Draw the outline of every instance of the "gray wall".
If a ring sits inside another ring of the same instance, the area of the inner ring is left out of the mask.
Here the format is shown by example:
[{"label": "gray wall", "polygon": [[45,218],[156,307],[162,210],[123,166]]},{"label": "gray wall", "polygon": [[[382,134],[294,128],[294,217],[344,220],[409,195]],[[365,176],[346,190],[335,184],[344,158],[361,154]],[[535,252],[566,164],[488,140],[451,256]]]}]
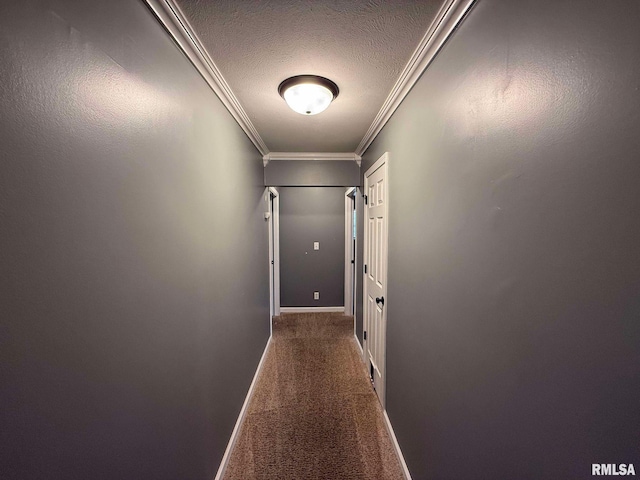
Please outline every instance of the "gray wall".
[{"label": "gray wall", "polygon": [[50,0],[0,3],[0,155],[0,375],[0,469],[3,479],[213,479],[269,334],[267,241],[262,162],[258,152],[141,1],[81,2]]},{"label": "gray wall", "polygon": [[640,124],[640,2],[480,0],[363,157],[363,173],[384,151],[390,151],[390,230],[387,367],[387,410],[414,479],[468,479],[509,478],[532,479],[591,478],[591,463],[639,463],[640,387]]},{"label": "gray wall", "polygon": [[[280,244],[281,276],[281,306],[344,306],[344,217],[345,187],[284,187],[278,189],[280,196]],[[320,241],[320,248],[317,252],[313,250],[313,241]],[[313,300],[313,291],[320,291],[320,300]]]},{"label": "gray wall", "polygon": [[351,187],[358,184],[360,172],[359,165],[354,161],[320,160],[306,160],[284,161],[270,161],[266,166],[264,171],[265,185],[272,186],[340,186]]}]

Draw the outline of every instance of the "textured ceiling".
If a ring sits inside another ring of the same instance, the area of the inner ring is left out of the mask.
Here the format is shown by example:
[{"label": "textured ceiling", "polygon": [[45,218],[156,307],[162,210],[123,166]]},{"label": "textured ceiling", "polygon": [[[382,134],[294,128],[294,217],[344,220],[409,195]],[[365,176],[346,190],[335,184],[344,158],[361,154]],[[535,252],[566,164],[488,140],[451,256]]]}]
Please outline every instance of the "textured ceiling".
[{"label": "textured ceiling", "polygon": [[[307,152],[353,152],[365,134],[406,64],[440,8],[443,0],[389,1],[327,0],[281,0],[277,1],[243,0],[177,0],[179,5],[251,120],[270,151]],[[329,78],[338,84],[341,93],[328,110],[316,116],[303,116],[291,111],[276,91],[279,83],[286,78],[300,74],[316,74]]]}]

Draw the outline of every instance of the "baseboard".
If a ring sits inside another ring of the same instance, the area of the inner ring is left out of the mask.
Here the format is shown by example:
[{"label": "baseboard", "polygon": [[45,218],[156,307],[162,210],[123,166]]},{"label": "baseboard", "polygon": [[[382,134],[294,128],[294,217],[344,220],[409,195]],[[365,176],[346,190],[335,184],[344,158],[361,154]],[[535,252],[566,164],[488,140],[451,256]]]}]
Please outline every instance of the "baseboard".
[{"label": "baseboard", "polygon": [[337,306],[333,307],[280,307],[280,313],[293,313],[316,312],[333,312],[344,313],[345,307],[343,306]]},{"label": "baseboard", "polygon": [[405,480],[412,480],[411,476],[408,469],[399,445],[386,410],[383,411],[385,423],[389,433],[395,450],[399,459]]},{"label": "baseboard", "polygon": [[239,433],[241,427],[245,417],[249,402],[252,396],[257,379],[262,369],[271,340],[271,337],[269,337],[263,353],[249,388],[248,392],[233,430],[231,436],[215,478],[215,480],[221,480],[223,477],[229,461],[230,454],[236,443]]},{"label": "baseboard", "polygon": [[361,354],[361,358],[364,355],[363,348],[361,344],[359,339],[355,333],[354,335],[355,341],[358,347]]}]

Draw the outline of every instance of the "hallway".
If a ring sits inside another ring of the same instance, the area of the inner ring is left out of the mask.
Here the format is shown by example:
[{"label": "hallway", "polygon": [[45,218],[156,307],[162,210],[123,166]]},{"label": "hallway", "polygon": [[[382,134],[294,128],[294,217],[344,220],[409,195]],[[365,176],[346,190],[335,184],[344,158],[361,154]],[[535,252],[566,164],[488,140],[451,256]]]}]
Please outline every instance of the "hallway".
[{"label": "hallway", "polygon": [[[640,1],[474,0],[114,0],[107,2],[29,0],[0,3],[0,480],[139,480],[396,479],[415,480],[588,479],[599,466],[633,465],[640,473]],[[372,365],[377,390],[367,384]],[[310,103],[303,91],[320,94]]]},{"label": "hallway", "polygon": [[341,314],[323,313],[291,313],[275,317],[273,336],[236,444],[231,453],[224,480],[292,479],[303,480],[342,479],[382,480],[402,480],[403,474],[384,422],[382,409],[369,381],[353,333],[353,318]]}]

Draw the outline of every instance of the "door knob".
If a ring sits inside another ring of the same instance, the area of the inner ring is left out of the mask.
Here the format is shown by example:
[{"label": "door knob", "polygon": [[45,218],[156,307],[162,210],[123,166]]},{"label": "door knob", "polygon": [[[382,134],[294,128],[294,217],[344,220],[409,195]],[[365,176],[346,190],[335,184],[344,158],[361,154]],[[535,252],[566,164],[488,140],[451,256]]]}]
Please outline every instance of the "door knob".
[{"label": "door knob", "polygon": [[382,304],[380,305],[384,306],[384,298],[383,296],[381,297],[376,297],[375,301],[376,301],[377,304]]}]

